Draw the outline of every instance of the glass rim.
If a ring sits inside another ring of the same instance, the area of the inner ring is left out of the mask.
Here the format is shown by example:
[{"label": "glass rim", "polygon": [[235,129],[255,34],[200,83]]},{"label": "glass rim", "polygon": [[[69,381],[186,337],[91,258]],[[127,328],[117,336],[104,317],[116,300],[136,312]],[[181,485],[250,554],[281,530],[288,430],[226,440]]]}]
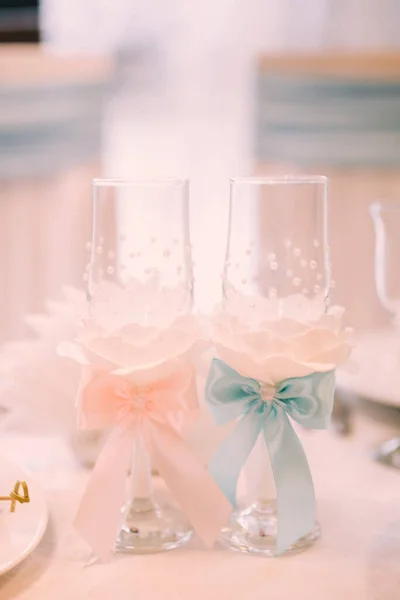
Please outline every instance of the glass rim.
[{"label": "glass rim", "polygon": [[283,184],[322,184],[326,185],[328,182],[328,177],[323,175],[279,175],[275,176],[262,176],[238,177],[230,178],[230,184],[268,185]]},{"label": "glass rim", "polygon": [[188,185],[190,181],[186,178],[166,178],[130,179],[108,178],[94,178],[92,181],[92,187],[119,187],[117,186],[126,187],[156,186]]}]

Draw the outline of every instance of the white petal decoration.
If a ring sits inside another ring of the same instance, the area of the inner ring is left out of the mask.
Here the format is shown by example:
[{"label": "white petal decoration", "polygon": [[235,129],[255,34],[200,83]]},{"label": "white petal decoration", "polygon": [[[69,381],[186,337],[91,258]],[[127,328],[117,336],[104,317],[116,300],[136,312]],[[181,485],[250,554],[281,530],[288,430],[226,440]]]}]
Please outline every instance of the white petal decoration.
[{"label": "white petal decoration", "polygon": [[276,300],[258,299],[251,310],[247,299],[237,294],[235,299],[238,311],[235,315],[228,313],[218,306],[211,320],[210,336],[221,359],[245,376],[259,380],[277,382],[288,377],[303,376],[315,371],[321,372],[333,369],[342,364],[347,360],[351,352],[348,333],[340,327],[344,310],[340,307],[330,307],[326,314],[319,315],[320,305],[301,295],[294,295],[284,299],[286,318],[270,318],[277,311]]}]

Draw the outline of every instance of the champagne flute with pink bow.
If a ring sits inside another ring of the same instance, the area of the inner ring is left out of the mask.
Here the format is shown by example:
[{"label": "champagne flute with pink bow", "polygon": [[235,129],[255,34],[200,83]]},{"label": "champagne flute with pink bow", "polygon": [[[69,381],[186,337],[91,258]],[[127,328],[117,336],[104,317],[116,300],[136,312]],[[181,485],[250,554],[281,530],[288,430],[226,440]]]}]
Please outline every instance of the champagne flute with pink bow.
[{"label": "champagne flute with pink bow", "polygon": [[87,347],[107,362],[112,362],[113,371],[119,371],[125,377],[118,392],[122,400],[126,399],[131,405],[134,424],[127,433],[132,440],[129,448],[130,468],[126,502],[122,504],[122,521],[116,541],[117,551],[150,552],[172,548],[186,542],[191,537],[192,529],[180,511],[170,506],[162,508],[153,499],[150,456],[144,438],[143,419],[153,404],[159,402],[156,388],[161,386],[160,382],[170,378],[168,385],[180,387],[180,381],[173,382],[173,366],[167,362],[173,355],[174,348],[168,346],[168,337],[172,337],[169,327],[181,319],[180,323],[184,328],[184,318],[191,313],[193,298],[193,284],[189,226],[188,183],[183,180],[135,182],[131,181],[95,180],[93,184],[93,215],[91,249],[91,257],[87,273],[87,292],[91,327],[101,329],[101,335],[88,333],[89,339]]},{"label": "champagne flute with pink bow", "polygon": [[[201,335],[198,321],[192,313],[193,283],[189,222],[188,184],[185,180],[135,182],[100,179],[93,182],[93,220],[90,246],[91,258],[86,270],[88,312],[84,319],[75,349],[75,358],[83,364],[82,380],[77,400],[80,426],[85,429],[106,429],[109,433],[82,498],[75,523],[76,528],[91,546],[95,555],[106,561],[114,549],[121,552],[150,553],[176,548],[189,540],[194,529],[208,547],[212,545],[229,513],[229,504],[210,475],[185,441],[185,433],[198,414],[195,380],[194,363]],[[167,486],[171,500],[163,503],[153,493],[151,470],[153,466]]]}]

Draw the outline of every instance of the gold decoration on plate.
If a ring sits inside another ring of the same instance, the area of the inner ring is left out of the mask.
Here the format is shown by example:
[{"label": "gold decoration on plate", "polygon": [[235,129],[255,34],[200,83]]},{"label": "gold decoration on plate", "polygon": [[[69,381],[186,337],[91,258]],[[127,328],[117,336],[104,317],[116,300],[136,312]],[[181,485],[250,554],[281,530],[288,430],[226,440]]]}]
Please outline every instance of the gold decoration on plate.
[{"label": "gold decoration on plate", "polygon": [[[30,499],[28,487],[26,482],[18,480],[15,484],[13,489],[8,496],[0,496],[0,501],[10,501],[11,503],[10,508],[10,512],[15,512],[16,504],[18,502],[22,504],[25,503],[29,503]],[[20,494],[20,488],[22,488],[23,494]]]}]

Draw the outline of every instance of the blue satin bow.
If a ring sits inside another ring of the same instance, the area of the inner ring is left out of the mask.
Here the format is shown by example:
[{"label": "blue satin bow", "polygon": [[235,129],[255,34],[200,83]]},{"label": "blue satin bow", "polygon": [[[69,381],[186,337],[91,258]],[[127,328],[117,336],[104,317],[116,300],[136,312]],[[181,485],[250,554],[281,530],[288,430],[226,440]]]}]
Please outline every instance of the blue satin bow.
[{"label": "blue satin bow", "polygon": [[219,359],[213,359],[206,386],[206,398],[216,425],[222,425],[239,418],[237,425],[220,444],[210,461],[208,469],[221,489],[234,506],[236,505],[236,491],[239,475],[259,435],[263,432],[270,456],[277,496],[278,526],[276,554],[281,554],[300,538],[308,534],[315,526],[315,499],[313,483],[305,452],[289,420],[288,415],[303,426],[312,429],[324,429],[328,426],[332,410],[335,376],[334,371],[313,373],[307,376],[286,379],[272,387],[251,378],[244,377]]}]

